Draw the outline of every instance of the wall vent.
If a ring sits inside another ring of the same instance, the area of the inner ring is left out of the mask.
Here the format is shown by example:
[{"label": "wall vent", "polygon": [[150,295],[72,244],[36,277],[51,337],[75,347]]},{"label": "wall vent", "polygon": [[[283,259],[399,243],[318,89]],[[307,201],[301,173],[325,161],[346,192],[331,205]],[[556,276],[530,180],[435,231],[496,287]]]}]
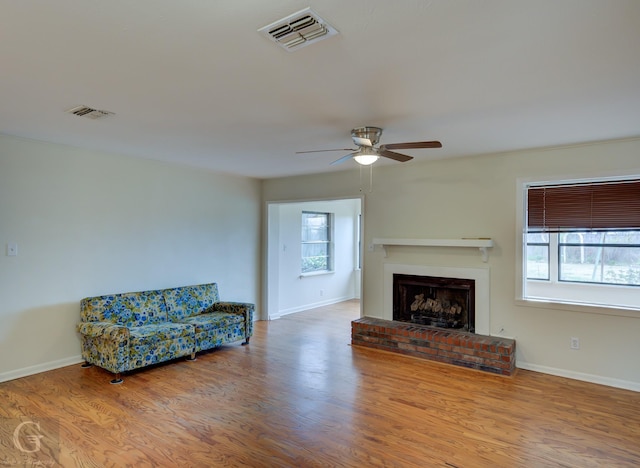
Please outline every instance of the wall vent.
[{"label": "wall vent", "polygon": [[259,29],[258,32],[288,51],[291,52],[324,39],[328,38],[337,34],[337,30],[330,25],[309,8],[307,8]]},{"label": "wall vent", "polygon": [[95,120],[107,117],[115,113],[103,110],[100,110],[86,106],[78,106],[65,111],[69,113],[73,114],[77,116],[84,117]]}]

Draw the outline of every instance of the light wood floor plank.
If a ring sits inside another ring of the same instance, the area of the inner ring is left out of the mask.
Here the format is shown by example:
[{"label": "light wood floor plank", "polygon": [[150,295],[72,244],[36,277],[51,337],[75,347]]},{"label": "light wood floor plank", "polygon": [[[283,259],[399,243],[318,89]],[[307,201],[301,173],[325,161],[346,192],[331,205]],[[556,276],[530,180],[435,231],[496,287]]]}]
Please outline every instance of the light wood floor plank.
[{"label": "light wood floor plank", "polygon": [[[72,366],[0,384],[0,425],[14,419],[43,418],[58,423],[61,465],[91,467],[153,466],[182,467],[237,466],[267,467],[384,466],[411,467],[587,467],[640,466],[640,393],[520,370],[514,377],[504,377],[364,348],[350,347],[350,322],[360,314],[357,300],[287,316],[271,322],[257,322],[250,346],[230,345],[199,355],[195,362],[178,361],[126,374],[124,385],[109,385],[110,374],[100,369]],[[0,465],[12,446],[5,438],[0,445]]]}]

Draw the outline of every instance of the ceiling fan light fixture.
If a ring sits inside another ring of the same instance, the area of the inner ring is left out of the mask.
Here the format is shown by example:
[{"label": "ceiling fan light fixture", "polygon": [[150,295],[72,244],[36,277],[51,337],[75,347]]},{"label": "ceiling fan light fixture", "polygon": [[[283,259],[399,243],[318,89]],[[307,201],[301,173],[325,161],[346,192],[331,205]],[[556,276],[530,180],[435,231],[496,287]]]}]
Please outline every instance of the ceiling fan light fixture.
[{"label": "ceiling fan light fixture", "polygon": [[367,166],[371,165],[376,162],[379,158],[379,156],[375,150],[368,147],[362,147],[361,150],[354,154],[353,158],[359,165]]},{"label": "ceiling fan light fixture", "polygon": [[413,156],[399,153],[391,150],[398,149],[416,149],[441,148],[442,144],[438,141],[425,141],[385,144],[378,147],[377,145],[380,139],[382,132],[382,128],[367,126],[352,129],[351,134],[353,141],[357,148],[303,151],[296,152],[296,154],[301,153],[312,153],[330,151],[349,151],[349,153],[329,164],[333,165],[340,164],[353,158],[359,165],[366,166],[371,166],[381,157],[401,162],[406,162],[412,160]]}]

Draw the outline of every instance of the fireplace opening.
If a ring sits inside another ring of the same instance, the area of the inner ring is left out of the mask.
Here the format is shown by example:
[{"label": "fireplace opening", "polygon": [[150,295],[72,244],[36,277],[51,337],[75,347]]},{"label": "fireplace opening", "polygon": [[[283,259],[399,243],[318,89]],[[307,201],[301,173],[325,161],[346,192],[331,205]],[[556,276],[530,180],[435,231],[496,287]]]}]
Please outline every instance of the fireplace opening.
[{"label": "fireplace opening", "polygon": [[451,329],[458,329],[475,333],[475,280],[454,278],[399,274],[393,274],[393,320]]}]

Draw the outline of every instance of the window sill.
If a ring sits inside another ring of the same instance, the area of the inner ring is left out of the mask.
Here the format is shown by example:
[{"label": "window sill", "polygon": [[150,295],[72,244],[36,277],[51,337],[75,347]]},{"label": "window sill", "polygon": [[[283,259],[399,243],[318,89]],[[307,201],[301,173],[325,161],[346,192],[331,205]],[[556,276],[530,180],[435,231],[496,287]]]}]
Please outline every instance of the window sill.
[{"label": "window sill", "polygon": [[308,277],[319,276],[334,274],[336,272],[332,271],[327,271],[320,271],[316,272],[302,273],[300,274],[300,278]]},{"label": "window sill", "polygon": [[552,281],[528,280],[526,284],[526,294],[519,296],[530,300],[557,303],[577,304],[584,307],[594,307],[607,309],[611,308],[633,310],[640,310],[640,291],[637,287],[591,283],[556,282]]},{"label": "window sill", "polygon": [[560,310],[610,316],[614,316],[636,318],[640,319],[640,309],[618,306],[609,306],[598,304],[571,302],[562,302],[554,299],[536,298],[517,298],[515,302],[517,306],[522,306],[543,309]]}]

